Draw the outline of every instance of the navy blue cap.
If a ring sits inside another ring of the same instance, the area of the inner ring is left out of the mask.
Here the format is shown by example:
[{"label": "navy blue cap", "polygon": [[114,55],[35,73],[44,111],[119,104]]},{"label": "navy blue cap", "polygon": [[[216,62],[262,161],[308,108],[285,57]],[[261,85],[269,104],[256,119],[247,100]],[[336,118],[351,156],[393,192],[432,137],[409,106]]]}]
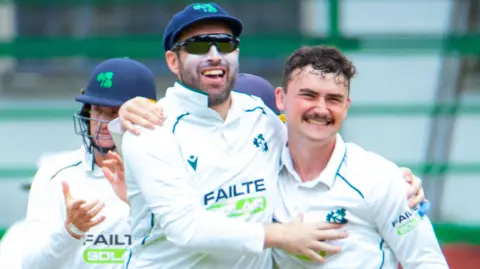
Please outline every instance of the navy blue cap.
[{"label": "navy blue cap", "polygon": [[251,74],[239,73],[236,78],[235,91],[251,95],[256,96],[262,99],[266,106],[267,106],[277,115],[281,114],[276,105],[275,90],[271,83],[261,77]]},{"label": "navy blue cap", "polygon": [[100,63],[91,74],[87,85],[83,94],[75,98],[76,101],[86,104],[113,107],[119,107],[127,101],[135,97],[139,96],[155,100],[157,100],[155,77],[151,71],[146,66],[139,62],[128,58],[113,58]]},{"label": "navy blue cap", "polygon": [[189,5],[181,11],[175,14],[168,24],[165,30],[163,40],[165,52],[171,49],[183,31],[192,25],[200,21],[211,20],[221,21],[227,24],[231,29],[234,36],[239,37],[243,29],[243,25],[240,20],[230,15],[219,5],[215,3],[197,3]]}]

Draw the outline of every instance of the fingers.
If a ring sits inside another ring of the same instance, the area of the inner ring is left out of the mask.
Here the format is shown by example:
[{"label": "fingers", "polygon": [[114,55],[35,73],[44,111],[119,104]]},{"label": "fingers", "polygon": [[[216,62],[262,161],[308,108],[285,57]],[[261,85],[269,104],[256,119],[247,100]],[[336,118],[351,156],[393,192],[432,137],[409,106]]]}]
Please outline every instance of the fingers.
[{"label": "fingers", "polygon": [[77,200],[73,201],[70,205],[68,209],[72,211],[72,210],[74,211],[75,210],[79,210],[82,206],[82,205],[86,203],[86,201],[84,200]]},{"label": "fingers", "polygon": [[105,216],[101,216],[97,218],[90,221],[88,225],[89,227],[93,227],[99,224],[105,220]]},{"label": "fingers", "polygon": [[412,177],[409,188],[407,190],[407,198],[413,198],[413,196],[418,194],[422,188],[420,182]]},{"label": "fingers", "polygon": [[412,171],[409,168],[403,167],[401,169],[405,180],[409,183],[411,183],[413,180],[413,175]]},{"label": "fingers", "polygon": [[81,207],[78,213],[78,215],[84,217],[82,216],[87,216],[90,218],[94,217],[90,215],[90,211],[95,207],[98,205],[99,207],[102,206],[103,209],[104,204],[103,207],[102,204],[104,203],[101,203],[97,200],[90,202],[86,204]]},{"label": "fingers", "polygon": [[128,131],[136,135],[138,135],[140,134],[140,130],[136,128],[135,127],[132,122],[121,118],[121,125],[123,130]]},{"label": "fingers", "polygon": [[123,104],[119,113],[121,121],[122,128],[133,133],[138,135],[141,131],[133,126],[138,125],[143,127],[149,129],[153,130],[156,124],[162,126],[165,119],[163,113],[163,109],[153,102],[146,98],[141,97],[137,97]]},{"label": "fingers", "polygon": [[123,166],[123,161],[119,154],[117,152],[109,151],[107,155],[109,159],[110,159],[114,160],[118,162],[118,164]]},{"label": "fingers", "polygon": [[134,99],[132,103],[126,104],[125,109],[125,117],[133,123],[149,129],[153,129],[155,124],[160,123],[160,119],[161,115],[159,115],[159,111],[156,109],[156,105],[144,98],[141,99]]},{"label": "fingers", "polygon": [[331,245],[324,242],[320,242],[318,241],[316,242],[312,242],[311,250],[312,248],[316,253],[325,254],[323,255],[324,257],[327,253],[330,254],[336,254],[341,252],[342,250],[343,249],[339,246]]},{"label": "fingers", "polygon": [[333,240],[344,239],[348,237],[348,233],[344,230],[324,230],[320,231],[316,231],[315,233],[315,236],[316,240],[321,241],[329,240]]},{"label": "fingers", "polygon": [[321,222],[319,223],[311,224],[315,226],[315,229],[322,230],[338,229],[343,227],[344,225],[336,223]]},{"label": "fingers", "polygon": [[102,171],[105,177],[109,182],[111,184],[115,184],[116,179],[115,175],[110,169],[106,167],[102,167]]},{"label": "fingers", "polygon": [[65,181],[61,181],[63,193],[64,194],[65,204],[66,205],[70,204],[73,199],[72,199],[69,188],[68,184]]},{"label": "fingers", "polygon": [[87,212],[87,216],[91,219],[95,218],[105,206],[105,204],[104,203],[100,203],[98,204],[92,209]]},{"label": "fingers", "polygon": [[325,263],[325,258],[321,256],[321,254],[310,249],[308,249],[304,255],[304,256],[313,261],[319,263]]},{"label": "fingers", "polygon": [[144,116],[142,117],[151,123],[155,125],[163,125],[164,119],[163,115],[163,111],[157,109],[158,106],[154,105],[153,106],[150,111],[145,112]]},{"label": "fingers", "polygon": [[92,227],[102,222],[105,218],[105,216],[98,216],[105,206],[105,204],[98,201],[95,201],[85,204],[85,201],[74,201],[68,209],[68,214],[67,223],[71,223],[81,231],[86,232]]},{"label": "fingers", "polygon": [[423,201],[425,200],[425,195],[423,189],[420,189],[417,194],[411,197],[408,201],[409,207],[412,208],[416,207],[419,204]]}]

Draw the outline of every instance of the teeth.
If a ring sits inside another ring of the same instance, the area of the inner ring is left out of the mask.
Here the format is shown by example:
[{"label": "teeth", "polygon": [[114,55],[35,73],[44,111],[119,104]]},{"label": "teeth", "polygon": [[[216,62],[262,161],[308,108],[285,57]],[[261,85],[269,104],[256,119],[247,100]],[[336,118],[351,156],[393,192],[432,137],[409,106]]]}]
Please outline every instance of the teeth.
[{"label": "teeth", "polygon": [[327,125],[327,122],[325,121],[319,121],[310,119],[306,121],[309,122],[307,123],[318,125]]},{"label": "teeth", "polygon": [[224,71],[222,70],[209,70],[205,71],[201,74],[206,75],[223,75],[224,73]]}]

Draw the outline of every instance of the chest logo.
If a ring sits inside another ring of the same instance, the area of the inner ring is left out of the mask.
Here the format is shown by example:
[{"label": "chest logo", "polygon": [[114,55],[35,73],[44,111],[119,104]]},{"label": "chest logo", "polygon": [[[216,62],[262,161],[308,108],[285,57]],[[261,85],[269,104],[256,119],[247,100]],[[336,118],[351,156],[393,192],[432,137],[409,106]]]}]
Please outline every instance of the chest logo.
[{"label": "chest logo", "polygon": [[344,224],[348,223],[348,221],[346,217],[347,213],[346,209],[344,208],[338,208],[338,209],[330,211],[330,213],[328,213],[326,217],[326,221],[331,223]]},{"label": "chest logo", "polygon": [[268,152],[268,145],[263,135],[264,134],[259,134],[253,139],[253,143],[255,147],[259,148],[264,152]]}]

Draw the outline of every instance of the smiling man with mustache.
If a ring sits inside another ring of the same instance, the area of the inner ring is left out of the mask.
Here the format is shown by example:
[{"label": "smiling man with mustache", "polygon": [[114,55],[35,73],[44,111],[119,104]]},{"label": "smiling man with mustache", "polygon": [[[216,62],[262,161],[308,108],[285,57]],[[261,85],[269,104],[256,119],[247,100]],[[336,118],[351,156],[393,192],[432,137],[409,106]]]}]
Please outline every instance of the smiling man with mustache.
[{"label": "smiling man with mustache", "polygon": [[410,209],[405,193],[407,185],[403,182],[400,170],[394,163],[353,143],[344,142],[339,132],[350,108],[351,81],[356,72],[355,66],[337,48],[324,46],[298,48],[287,60],[284,69],[282,87],[276,88],[277,108],[285,111],[288,134],[288,139],[283,151],[279,182],[280,199],[275,211],[275,219],[280,223],[289,221],[300,213],[305,213],[305,222],[312,222],[321,219],[327,222],[344,224],[349,234],[349,238],[331,241],[330,243],[342,247],[342,252],[337,255],[327,256],[327,264],[319,265],[302,257],[295,256],[280,250],[275,250],[275,260],[280,269],[301,268],[346,269],[369,268],[396,268],[399,261],[405,269],[435,268],[442,269],[448,268],[431,224],[421,206]]}]

